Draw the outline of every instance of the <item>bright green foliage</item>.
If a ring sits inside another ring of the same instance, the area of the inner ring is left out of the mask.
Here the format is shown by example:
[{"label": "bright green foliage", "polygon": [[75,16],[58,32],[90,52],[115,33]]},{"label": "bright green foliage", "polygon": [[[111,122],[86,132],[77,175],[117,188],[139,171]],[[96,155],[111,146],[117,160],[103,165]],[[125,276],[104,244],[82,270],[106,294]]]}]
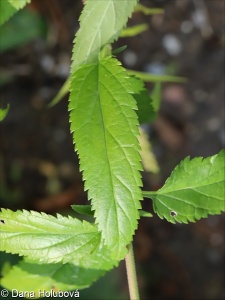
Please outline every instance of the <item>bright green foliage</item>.
[{"label": "bright green foliage", "polygon": [[54,262],[70,262],[77,263],[81,259],[95,250],[99,246],[100,240],[100,234],[97,230],[95,225],[80,221],[71,217],[67,218],[57,214],[57,218],[43,213],[23,211],[13,212],[9,210],[2,209],[0,213],[0,225],[1,237],[0,250],[26,256],[33,260],[49,263]]},{"label": "bright green foliage", "polygon": [[167,180],[164,186],[158,192],[144,192],[144,196],[152,199],[153,203],[154,211],[158,214],[160,218],[165,218],[172,223],[179,222],[187,223],[189,221],[194,221],[207,216],[209,214],[219,214],[225,210],[225,151],[223,150],[218,154],[204,159],[200,157],[191,160],[187,158],[178,165]]},{"label": "bright green foliage", "polygon": [[161,84],[160,82],[156,82],[154,86],[154,88],[151,94],[152,104],[155,114],[155,118],[157,115],[160,107],[161,101]]},{"label": "bright green foliage", "polygon": [[120,35],[121,38],[128,37],[133,37],[147,30],[148,30],[148,24],[142,23],[144,24],[133,25],[135,26],[129,27],[128,27],[124,29],[123,30]]},{"label": "bright green foliage", "polygon": [[140,206],[139,200],[142,198],[140,189],[141,183],[140,175],[138,171],[141,169],[138,140],[137,116],[134,111],[136,107],[135,101],[131,95],[132,90],[126,73],[117,60],[108,57],[95,64],[85,65],[76,71],[71,81],[70,110],[71,131],[74,132],[74,141],[76,141],[76,149],[79,155],[80,161],[80,168],[83,172],[83,178],[85,181],[85,188],[88,192],[89,199],[92,199],[92,203],[98,227],[102,234],[105,244],[110,248],[115,259],[120,259],[124,257],[126,252],[126,246],[131,240],[137,225],[137,220],[139,216],[138,210]]},{"label": "bright green foliage", "polygon": [[2,109],[0,107],[0,122],[4,120],[7,115],[9,111],[10,105],[9,107],[9,103],[6,108]]},{"label": "bright green foliage", "polygon": [[157,75],[144,72],[142,72],[131,70],[127,70],[128,74],[131,75],[135,76],[143,80],[143,81],[150,82],[173,82],[182,83],[186,82],[186,79],[182,77],[170,75]]},{"label": "bright green foliage", "polygon": [[160,14],[164,13],[164,10],[161,8],[150,8],[139,3],[138,3],[136,7],[135,8],[135,12],[141,12],[145,14],[146,15]]},{"label": "bright green foliage", "polygon": [[[111,43],[119,37],[138,0],[86,0],[80,20],[80,28],[76,36],[72,59],[71,75],[65,83],[60,92],[50,105],[56,104],[67,92],[70,85],[70,120],[74,143],[80,159],[80,166],[88,193],[88,197],[92,202],[92,206],[72,206],[75,211],[96,217],[96,225],[70,217],[59,216],[55,217],[42,213],[23,211],[14,212],[3,209],[0,213],[0,229],[1,237],[0,250],[25,256],[26,258],[3,275],[2,285],[9,289],[13,288],[22,291],[31,291],[59,289],[63,290],[80,289],[86,287],[116,265],[127,254],[127,245],[131,242],[140,217],[152,217],[150,213],[140,210],[140,202],[142,195],[140,188],[142,184],[140,173],[141,168],[140,147],[137,138],[139,134],[138,124],[153,121],[159,108],[161,87],[160,81],[185,82],[184,78],[164,75],[160,76],[130,70],[127,74],[118,61],[110,57],[111,53],[119,53],[124,47],[112,51]],[[191,160],[187,158],[176,167],[163,187],[158,192],[143,192],[144,196],[152,198],[154,210],[161,218],[165,218],[172,223],[194,221],[211,214],[218,214],[224,210],[224,161],[225,150],[207,159],[197,158]],[[4,0],[0,0],[0,25],[31,0]],[[154,164],[154,156],[149,158],[150,144],[142,133],[139,139],[142,149],[143,164],[151,171],[158,166]],[[140,79],[157,83],[150,98]],[[127,35],[132,36],[146,29],[145,23],[125,31]],[[146,14],[159,13],[163,11],[137,5],[136,10]],[[0,121],[4,118],[8,111],[8,106],[6,110],[0,109]]]},{"label": "bright green foliage", "polygon": [[159,167],[156,159],[154,153],[153,153],[151,144],[149,140],[148,136],[142,128],[140,126],[139,130],[140,134],[138,138],[141,147],[141,151],[140,153],[142,160],[142,164],[144,168],[144,170],[148,172],[155,173],[155,174],[159,172]]},{"label": "bright green foliage", "polygon": [[30,3],[31,0],[0,0],[0,25],[4,24],[7,20],[15,14],[18,10],[22,8],[28,3]]},{"label": "bright green foliage", "polygon": [[86,0],[84,9],[80,18],[80,28],[76,34],[75,45],[73,49],[71,72],[73,74],[77,67],[84,63],[97,63],[99,53],[101,48],[107,44],[111,43],[118,38],[122,29],[125,25],[128,19],[131,15],[134,8],[137,3],[137,0],[125,0],[121,1],[109,0],[105,1],[99,0]]},{"label": "bright green foliage", "polygon": [[3,277],[1,281],[1,285],[5,288],[9,289],[16,289],[20,291],[33,291],[38,294],[39,290],[51,291],[52,289],[56,290],[60,290],[64,291],[76,289],[81,289],[85,288],[89,286],[100,277],[105,273],[105,270],[98,268],[95,269],[74,265],[70,263],[62,264],[63,263],[49,264],[40,264],[24,260],[12,267],[10,271]]}]

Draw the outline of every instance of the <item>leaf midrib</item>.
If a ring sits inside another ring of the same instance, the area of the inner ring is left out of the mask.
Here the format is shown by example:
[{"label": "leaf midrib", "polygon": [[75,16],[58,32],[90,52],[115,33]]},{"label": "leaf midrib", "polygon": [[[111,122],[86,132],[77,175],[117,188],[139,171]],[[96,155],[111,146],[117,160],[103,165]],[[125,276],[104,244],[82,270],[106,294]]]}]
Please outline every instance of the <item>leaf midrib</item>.
[{"label": "leaf midrib", "polygon": [[[105,152],[106,158],[108,163],[107,164],[109,170],[110,178],[112,185],[111,189],[113,194],[113,201],[111,207],[113,204],[113,207],[116,219],[117,231],[118,233],[119,231],[119,225],[118,212],[117,212],[115,200],[116,198],[113,181],[113,177],[110,163],[108,149],[107,144],[107,140],[106,129],[103,111],[101,97],[101,92],[100,94],[101,88],[101,81],[99,80],[100,76],[100,64],[98,64],[97,69],[98,87],[99,102],[101,119],[102,119],[102,124],[104,135]],[[110,211],[110,210],[108,210],[107,215],[107,220],[110,218],[108,218]],[[107,227],[109,226],[109,222],[107,222]]]},{"label": "leaf midrib", "polygon": [[167,191],[165,188],[163,191],[163,188],[157,192],[153,193],[158,195],[165,194],[170,194],[178,191],[187,190],[194,190],[196,188],[204,188],[204,187],[212,185],[222,183],[220,182],[224,182],[224,180],[219,180],[221,181],[216,181],[209,184],[199,185],[188,186],[187,188],[187,186],[182,188],[173,189],[172,191]]}]

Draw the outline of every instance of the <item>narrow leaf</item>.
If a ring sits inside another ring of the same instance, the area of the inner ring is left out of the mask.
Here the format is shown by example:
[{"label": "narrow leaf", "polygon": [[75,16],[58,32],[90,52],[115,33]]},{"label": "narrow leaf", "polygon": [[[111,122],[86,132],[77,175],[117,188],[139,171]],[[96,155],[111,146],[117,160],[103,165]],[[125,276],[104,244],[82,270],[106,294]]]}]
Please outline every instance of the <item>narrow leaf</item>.
[{"label": "narrow leaf", "polygon": [[143,80],[143,81],[150,82],[172,82],[183,83],[187,81],[186,78],[181,77],[177,76],[167,75],[160,75],[150,74],[148,73],[131,70],[127,70],[127,71],[129,75],[133,75]]},{"label": "narrow leaf", "polygon": [[0,122],[4,120],[6,117],[9,111],[10,105],[8,104],[6,108],[2,109],[0,107]]},{"label": "narrow leaf", "polygon": [[159,167],[156,159],[152,150],[151,144],[149,140],[147,135],[141,127],[139,129],[140,134],[139,137],[138,137],[141,148],[141,152],[140,152],[144,169],[146,171],[154,173],[158,173],[159,171]]},{"label": "narrow leaf", "polygon": [[149,29],[148,24],[142,23],[144,24],[140,24],[128,27],[123,29],[123,30],[120,35],[121,38],[128,37],[133,37],[138,35],[139,34],[140,34],[145,31]]},{"label": "narrow leaf", "polygon": [[77,67],[84,63],[95,63],[98,59],[98,55],[101,48],[105,45],[111,43],[118,38],[123,27],[125,26],[128,19],[131,15],[136,4],[137,4],[137,0],[125,0],[121,1],[109,0],[105,1],[99,0],[86,0],[85,5],[80,18],[80,28],[76,34],[75,43],[73,50],[73,54],[72,58],[73,62],[71,68],[72,75],[77,68]]},{"label": "narrow leaf", "polygon": [[72,209],[76,212],[80,214],[88,215],[90,216],[94,215],[94,211],[91,210],[91,205],[71,205]]},{"label": "narrow leaf", "polygon": [[157,115],[158,112],[160,107],[161,101],[161,84],[160,82],[156,82],[154,86],[153,90],[151,94],[152,104],[155,114]]},{"label": "narrow leaf", "polygon": [[0,26],[3,24],[10,18],[20,9],[22,9],[28,2],[29,4],[31,0],[1,0],[0,3]]},{"label": "narrow leaf", "polygon": [[143,192],[144,196],[153,200],[154,211],[158,214],[160,218],[165,218],[172,223],[179,222],[188,223],[188,221],[194,221],[205,217],[209,214],[215,215],[225,211],[225,169],[225,151],[223,150],[218,154],[204,159],[201,157],[195,158],[191,160],[187,158],[180,163],[174,170],[162,188],[156,192]]},{"label": "narrow leaf", "polygon": [[70,84],[70,77],[68,77],[66,81],[65,81],[63,85],[55,97],[48,105],[49,107],[53,107],[54,106],[63,99],[64,96],[69,92]]},{"label": "narrow leaf", "polygon": [[112,53],[113,55],[123,52],[125,49],[126,51],[127,45],[123,45],[125,46],[122,46],[118,48],[113,50]]},{"label": "narrow leaf", "polygon": [[164,10],[161,8],[150,8],[139,3],[138,3],[136,7],[135,8],[135,12],[141,12],[145,14],[145,15],[160,14],[164,13]]},{"label": "narrow leaf", "polygon": [[152,100],[148,94],[148,92],[144,85],[143,81],[136,77],[133,76],[129,78],[131,84],[134,91],[134,95],[132,96],[136,99],[138,109],[137,113],[140,125],[141,124],[151,122],[155,117],[155,113],[152,104]]},{"label": "narrow leaf", "polygon": [[98,247],[100,242],[100,235],[95,226],[86,222],[82,222],[71,217],[67,218],[57,214],[57,218],[46,214],[32,211],[30,212],[24,210],[22,211],[13,212],[9,210],[2,209],[0,213],[0,232],[1,236],[0,251],[10,252],[14,254],[23,255],[30,258],[30,259],[48,263],[55,262],[79,262],[80,259],[88,255]]},{"label": "narrow leaf", "polygon": [[147,212],[143,210],[140,211],[140,216],[143,217],[153,217],[153,215],[149,212]]},{"label": "narrow leaf", "polygon": [[115,259],[120,259],[124,257],[126,253],[126,246],[131,240],[137,226],[138,212],[140,205],[139,201],[142,197],[140,191],[141,181],[138,169],[141,169],[138,140],[137,116],[134,111],[136,108],[135,101],[131,95],[132,89],[127,78],[127,74],[116,59],[109,58],[105,58],[98,63],[89,65],[84,65],[79,69],[75,73],[72,79],[70,101],[69,109],[71,110],[70,116],[71,130],[74,134],[74,141],[76,141],[76,149],[79,155],[80,161],[80,168],[83,172],[83,177],[85,181],[85,187],[88,192],[88,198],[92,199],[92,203],[98,227],[101,232],[106,245],[112,250],[112,254]]}]

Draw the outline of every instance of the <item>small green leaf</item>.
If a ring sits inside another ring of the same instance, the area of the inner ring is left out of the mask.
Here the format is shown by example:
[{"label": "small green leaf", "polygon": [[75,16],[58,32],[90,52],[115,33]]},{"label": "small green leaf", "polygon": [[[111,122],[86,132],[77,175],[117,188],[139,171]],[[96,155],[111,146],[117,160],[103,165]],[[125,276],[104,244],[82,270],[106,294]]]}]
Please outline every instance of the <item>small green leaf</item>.
[{"label": "small green leaf", "polygon": [[95,250],[99,245],[101,237],[95,226],[84,221],[82,222],[77,219],[70,217],[67,218],[57,214],[57,218],[46,214],[32,211],[30,212],[24,210],[22,211],[13,212],[9,210],[2,209],[0,213],[0,232],[1,236],[0,251],[3,251],[26,256],[30,259],[48,263],[55,262],[70,262],[75,263]]},{"label": "small green leaf", "polygon": [[143,210],[140,210],[140,217],[152,217],[154,216],[150,213]]},{"label": "small green leaf", "polygon": [[148,24],[142,23],[144,24],[140,24],[129,27],[123,29],[120,35],[121,38],[128,37],[133,37],[138,35],[139,34],[140,34],[145,31],[149,29]]},{"label": "small green leaf", "polygon": [[72,209],[76,212],[80,214],[88,215],[92,216],[94,215],[94,211],[91,210],[91,205],[71,205]]},{"label": "small green leaf", "polygon": [[31,0],[1,0],[0,3],[0,26],[3,24],[10,18],[20,9],[22,9],[28,2],[29,4]]},{"label": "small green leaf", "polygon": [[161,84],[160,82],[156,82],[154,86],[154,88],[151,94],[152,104],[155,114],[157,115],[158,112],[160,107],[161,99]]},{"label": "small green leaf", "polygon": [[148,138],[148,136],[140,126],[139,130],[140,134],[139,137],[138,137],[141,148],[141,152],[140,152],[142,160],[142,163],[145,171],[151,172],[156,174],[157,173],[159,172],[159,167],[156,159],[152,150],[151,144]]},{"label": "small green leaf", "polygon": [[129,78],[130,83],[134,91],[134,95],[133,96],[135,99],[137,103],[138,109],[137,113],[140,125],[141,124],[151,122],[155,117],[155,113],[152,104],[152,100],[148,94],[148,92],[143,83],[143,81],[136,77],[133,76]]},{"label": "small green leaf", "polygon": [[0,107],[0,122],[4,120],[6,117],[9,111],[10,105],[8,104],[6,108],[2,109]]},{"label": "small green leaf", "polygon": [[187,81],[186,78],[181,77],[177,76],[167,75],[156,75],[143,72],[136,71],[132,70],[127,70],[127,72],[129,75],[133,75],[143,80],[143,81],[150,82],[172,82],[183,83]]},{"label": "small green leaf", "polygon": [[153,201],[153,205],[154,211],[158,214],[160,218],[165,218],[172,223],[179,222],[188,223],[188,221],[194,221],[205,217],[209,214],[215,215],[225,211],[225,171],[224,173],[225,165],[225,152],[223,149],[219,154],[203,159],[202,157],[198,157],[191,160],[187,158],[180,163],[174,170],[162,188],[156,192],[143,192],[144,197],[151,198]]},{"label": "small green leaf", "polygon": [[110,44],[118,38],[122,29],[125,26],[128,19],[131,15],[136,4],[137,4],[137,0],[125,0],[121,1],[109,0],[105,1],[99,0],[86,0],[85,5],[80,18],[80,28],[76,34],[75,43],[73,50],[71,72],[72,75],[78,67],[82,64],[86,63],[88,64],[97,62],[99,53],[101,48],[107,44]]},{"label": "small green leaf", "polygon": [[122,46],[112,51],[112,54],[115,55],[115,54],[123,52],[127,47],[127,45],[123,45],[125,46]]},{"label": "small green leaf", "polygon": [[55,97],[48,105],[49,107],[53,107],[54,106],[63,99],[64,96],[69,92],[70,86],[70,82],[71,78],[69,76],[66,81],[65,81],[63,85]]},{"label": "small green leaf", "polygon": [[74,139],[80,160],[80,168],[83,172],[83,178],[85,181],[85,189],[88,190],[88,198],[92,200],[93,210],[95,210],[95,216],[105,244],[111,249],[113,257],[118,260],[124,257],[127,251],[126,246],[131,240],[137,225],[137,220],[139,217],[138,209],[140,208],[141,192],[139,188],[142,184],[139,171],[137,170],[142,169],[140,162],[139,147],[137,138],[138,134],[138,121],[134,109],[136,109],[135,101],[131,95],[132,89],[127,74],[116,59],[109,58],[105,58],[98,63],[89,65],[84,65],[75,72],[71,84],[71,90],[69,110],[71,110],[70,116],[71,128],[71,132],[74,132]]},{"label": "small green leaf", "polygon": [[138,3],[136,7],[135,8],[135,12],[141,12],[145,14],[145,15],[160,14],[164,13],[164,9],[160,8],[150,8],[139,3]]}]

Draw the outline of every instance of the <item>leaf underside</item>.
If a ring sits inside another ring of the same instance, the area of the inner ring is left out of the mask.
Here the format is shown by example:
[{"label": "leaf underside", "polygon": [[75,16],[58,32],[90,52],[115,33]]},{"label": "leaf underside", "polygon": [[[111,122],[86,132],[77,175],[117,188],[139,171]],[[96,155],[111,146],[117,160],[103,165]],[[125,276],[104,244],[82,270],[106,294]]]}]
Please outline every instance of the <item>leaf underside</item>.
[{"label": "leaf underside", "polygon": [[151,122],[155,117],[155,113],[152,104],[152,100],[150,96],[149,97],[148,92],[144,85],[143,81],[138,78],[134,76],[129,77],[130,84],[131,84],[134,91],[134,93],[133,97],[135,98],[137,105],[138,108],[137,113],[140,125],[141,124]]},{"label": "leaf underside", "polygon": [[215,215],[225,211],[225,161],[225,152],[223,149],[219,154],[203,159],[202,157],[198,157],[191,160],[187,158],[180,163],[174,170],[162,188],[156,192],[144,192],[143,195],[153,200],[154,211],[158,214],[160,218],[165,218],[172,223],[179,222],[188,223],[188,221],[195,221],[205,217],[209,214]]},{"label": "leaf underside", "polygon": [[27,259],[23,260],[13,267],[5,274],[1,280],[1,285],[5,288],[11,290],[12,288],[21,291],[27,291],[36,293],[38,295],[39,290],[51,291],[51,289],[65,291],[77,289],[82,289],[90,286],[95,281],[105,274],[105,272],[111,269],[119,263],[110,258],[106,249],[99,249],[81,260],[79,264],[66,263],[64,264],[60,263],[40,264],[36,262],[30,261]]},{"label": "leaf underside", "polygon": [[137,220],[139,216],[138,210],[140,206],[139,200],[143,198],[140,191],[141,181],[139,171],[141,169],[138,140],[137,116],[134,110],[136,107],[135,101],[131,95],[132,89],[127,78],[128,76],[117,60],[108,57],[101,60],[96,64],[84,65],[74,73],[71,83],[71,91],[69,108],[70,112],[71,132],[74,132],[74,141],[76,141],[76,147],[80,160],[80,168],[83,173],[83,178],[85,181],[85,188],[88,192],[89,199],[92,199],[92,203],[98,227],[101,232],[105,243],[112,252],[112,256],[116,259],[120,259],[124,257],[126,253],[126,246],[131,240],[137,225]]}]

